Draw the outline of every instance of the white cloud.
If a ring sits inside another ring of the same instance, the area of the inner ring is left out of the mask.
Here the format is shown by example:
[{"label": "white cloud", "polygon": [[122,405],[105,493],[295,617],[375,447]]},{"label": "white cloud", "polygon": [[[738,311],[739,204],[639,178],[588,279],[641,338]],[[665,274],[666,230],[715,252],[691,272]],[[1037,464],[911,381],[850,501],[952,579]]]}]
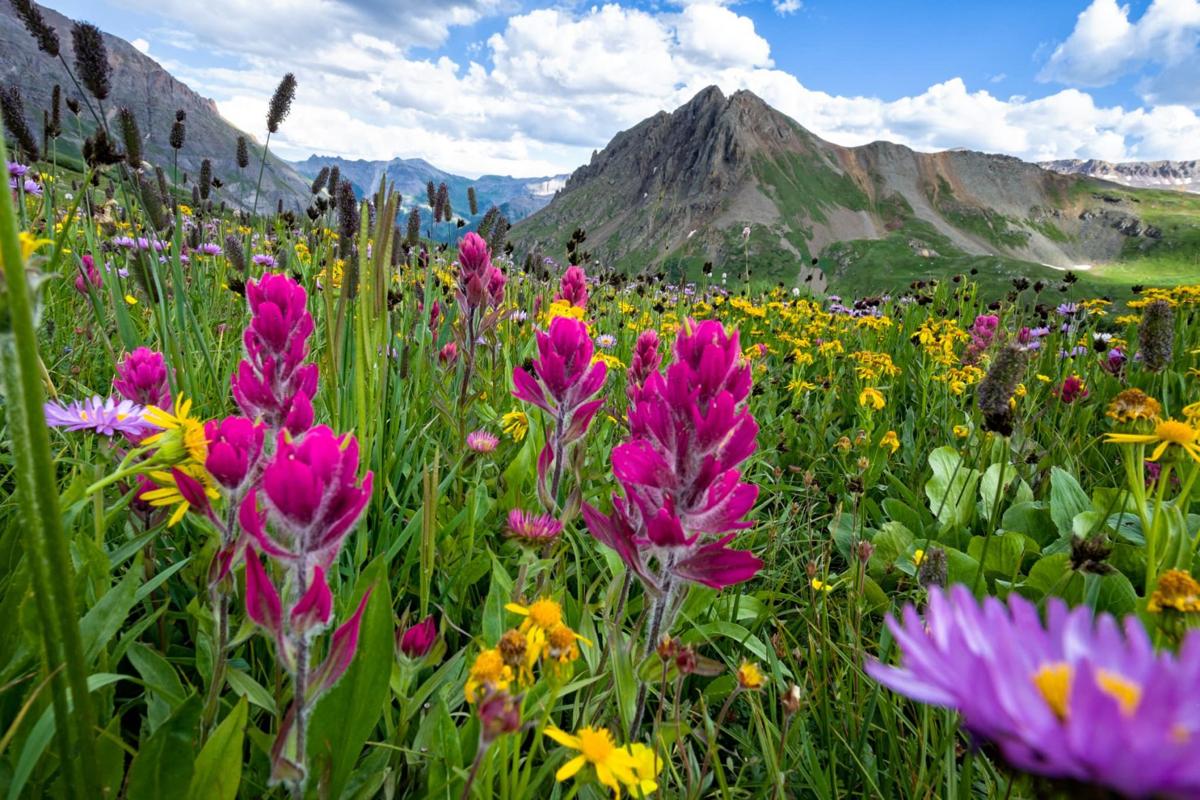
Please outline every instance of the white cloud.
[{"label": "white cloud", "polygon": [[803,4],[801,0],[772,0],[772,4],[775,11],[782,16],[793,14],[797,12],[802,8]]},{"label": "white cloud", "polygon": [[[347,22],[344,15],[330,31],[313,34],[314,19],[331,23],[323,10],[279,22],[284,30],[302,31],[290,46],[303,55],[267,48],[242,51],[218,69],[187,64],[163,62],[179,77],[217,101],[221,111],[244,130],[261,135],[268,98],[283,71],[295,71],[300,85],[292,113],[272,142],[273,150],[300,159],[314,152],[378,159],[419,156],[458,174],[546,175],[573,169],[620,131],[659,111],[674,109],[707,85],[718,84],[727,94],[745,87],[820,136],[848,146],[883,138],[927,151],[961,146],[1031,158],[1099,157],[1112,160],[1196,157],[1200,118],[1187,106],[1167,103],[1131,109],[1099,106],[1089,93],[1072,87],[1040,98],[1002,97],[953,77],[912,96],[890,99],[838,96],[811,89],[772,64],[770,45],[750,19],[721,2],[695,0],[652,11],[611,3],[579,10],[547,8],[513,16],[465,64],[443,55],[419,56],[407,39],[384,26]],[[437,13],[457,7],[467,17],[504,0],[436,4]],[[246,0],[208,0],[210,4],[240,4]],[[267,6],[285,0],[255,0]]]},{"label": "white cloud", "polygon": [[133,47],[144,54],[148,54],[150,51],[150,44],[145,38],[134,38],[130,43]]},{"label": "white cloud", "polygon": [[1117,0],[1094,0],[1080,13],[1070,36],[1055,49],[1038,77],[1077,86],[1105,86],[1126,75],[1142,74],[1137,88],[1148,103],[1182,103],[1200,107],[1200,5],[1200,0],[1153,0],[1138,20],[1130,20],[1130,5],[1118,5]]}]

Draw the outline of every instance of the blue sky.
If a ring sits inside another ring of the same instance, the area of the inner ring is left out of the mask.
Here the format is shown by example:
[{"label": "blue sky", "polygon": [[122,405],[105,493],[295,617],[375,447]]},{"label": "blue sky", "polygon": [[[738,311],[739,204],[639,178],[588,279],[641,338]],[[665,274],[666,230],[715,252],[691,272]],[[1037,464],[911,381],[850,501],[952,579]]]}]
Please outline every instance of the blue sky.
[{"label": "blue sky", "polygon": [[601,4],[522,0],[60,0],[52,6],[132,41],[218,105],[233,122],[259,137],[266,100],[282,72],[295,71],[301,84],[295,111],[276,141],[282,153],[296,158],[315,152],[372,158],[419,156],[460,173],[547,174],[571,170],[620,130],[661,109],[673,109],[705,85],[716,83],[728,92],[747,87],[826,139],[851,146],[882,137],[924,150],[969,147],[1032,159],[1094,157],[1113,159],[1200,158],[1200,0],[1056,0],[965,3],[810,0],[630,0]]}]

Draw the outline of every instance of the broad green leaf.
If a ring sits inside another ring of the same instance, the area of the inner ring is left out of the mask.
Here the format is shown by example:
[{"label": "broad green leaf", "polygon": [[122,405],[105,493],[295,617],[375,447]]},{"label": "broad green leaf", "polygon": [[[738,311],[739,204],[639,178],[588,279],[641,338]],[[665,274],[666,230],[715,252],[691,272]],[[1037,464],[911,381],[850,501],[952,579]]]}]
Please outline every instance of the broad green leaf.
[{"label": "broad green leaf", "polygon": [[1050,506],[1051,516],[1061,537],[1066,537],[1071,534],[1073,521],[1076,515],[1091,508],[1091,501],[1072,475],[1059,467],[1053,467],[1051,471],[1051,485]]},{"label": "broad green leaf", "polygon": [[990,544],[986,543],[985,537],[973,537],[968,547],[968,554],[977,561],[983,557],[983,550],[987,545],[987,554],[984,566],[986,573],[1009,579],[1017,573],[1024,552],[1025,536],[1015,531],[1002,534],[997,533],[992,535]]},{"label": "broad green leaf", "polygon": [[194,693],[177,708],[171,716],[142,745],[130,766],[126,796],[128,800],[159,800],[166,797],[178,796],[182,788],[190,784],[193,773],[193,759],[191,755],[198,732],[202,702]]},{"label": "broad green leaf", "polygon": [[244,672],[236,669],[228,669],[226,678],[230,686],[237,695],[244,697],[253,704],[268,711],[273,715],[277,714],[275,700],[268,690]]},{"label": "broad green leaf", "polygon": [[1109,613],[1118,618],[1131,614],[1136,610],[1138,599],[1135,591],[1129,579],[1119,572],[1114,572],[1099,577],[1099,588],[1096,598],[1095,610]]},{"label": "broad green leaf", "polygon": [[334,688],[317,701],[310,723],[308,747],[312,775],[321,777],[309,781],[308,789],[313,796],[339,798],[354,768],[364,744],[376,725],[390,699],[389,682],[391,667],[395,659],[391,595],[385,557],[379,557],[370,563],[360,575],[349,603],[345,607],[343,618],[353,612],[368,588],[373,590],[362,618],[357,652],[349,668]]},{"label": "broad green leaf", "polygon": [[217,727],[196,758],[193,773],[188,792],[188,800],[235,800],[241,780],[244,732],[248,715],[248,703],[246,697],[242,697],[227,716]]},{"label": "broad green leaf", "polygon": [[142,570],[140,557],[134,562],[121,581],[107,591],[80,621],[80,631],[85,652],[85,659],[88,664],[93,663],[103,649],[120,629],[136,603],[136,594],[141,582]]},{"label": "broad green leaf", "polygon": [[1024,534],[1036,542],[1040,547],[1044,547],[1059,537],[1048,508],[1040,501],[1015,503],[1005,510],[1001,519],[1001,527],[1006,531],[1016,531]]},{"label": "broad green leaf", "polygon": [[456,771],[461,767],[462,755],[458,734],[443,696],[439,694],[425,717],[414,741],[414,746],[420,751],[428,754],[425,760],[427,785],[423,797],[451,800],[459,795],[453,789],[456,782]]},{"label": "broad green leaf", "polygon": [[933,474],[924,487],[930,508],[943,527],[966,526],[974,516],[976,505],[976,487],[979,480],[979,472],[968,466],[957,451],[949,447],[941,447],[930,453],[928,460]]},{"label": "broad green leaf", "polygon": [[186,694],[173,668],[161,655],[140,643],[135,643],[130,646],[127,654],[130,661],[141,676],[146,686],[148,717],[148,732],[151,736],[169,715],[174,707],[185,699]]},{"label": "broad green leaf", "polygon": [[914,534],[908,527],[901,523],[893,520],[883,524],[871,541],[875,548],[870,560],[870,567],[874,570],[885,570],[893,565],[901,555],[907,552],[914,542]]}]

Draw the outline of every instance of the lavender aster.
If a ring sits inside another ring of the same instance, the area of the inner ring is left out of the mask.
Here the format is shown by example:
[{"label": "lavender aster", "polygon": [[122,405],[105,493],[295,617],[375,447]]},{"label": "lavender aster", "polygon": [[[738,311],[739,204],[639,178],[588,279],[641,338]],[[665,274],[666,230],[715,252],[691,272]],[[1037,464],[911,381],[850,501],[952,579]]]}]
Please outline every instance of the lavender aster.
[{"label": "lavender aster", "polygon": [[89,430],[110,437],[118,433],[137,436],[157,427],[143,417],[146,408],[126,399],[106,398],[95,396],[89,399],[75,401],[65,405],[48,401],[44,406],[47,425],[72,431]]},{"label": "lavender aster", "polygon": [[886,686],[916,701],[956,709],[972,735],[994,742],[1009,763],[1028,772],[1104,788],[1131,797],[1200,797],[1200,709],[1194,701],[1200,688],[1200,634],[1192,631],[1176,654],[1156,652],[1136,615],[1119,624],[1108,614],[1095,617],[1087,606],[1069,610],[1057,597],[1049,600],[1044,626],[1034,605],[1013,592],[1006,604],[988,597],[981,607],[969,590],[960,585],[947,592],[932,588],[924,618],[909,604],[900,621],[890,617],[887,622],[903,653],[902,667],[890,667],[872,660],[866,664],[867,673]]}]

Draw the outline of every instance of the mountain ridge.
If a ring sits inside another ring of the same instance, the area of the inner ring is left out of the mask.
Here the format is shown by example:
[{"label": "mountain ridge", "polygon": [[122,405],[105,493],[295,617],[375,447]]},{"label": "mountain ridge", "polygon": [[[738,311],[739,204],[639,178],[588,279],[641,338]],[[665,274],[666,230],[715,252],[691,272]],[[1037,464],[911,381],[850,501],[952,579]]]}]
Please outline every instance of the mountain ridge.
[{"label": "mountain ridge", "polygon": [[[171,172],[175,154],[168,141],[177,108],[187,113],[184,147],[179,151],[179,178],[186,174],[194,180],[205,157],[212,161],[215,175],[224,185],[212,195],[217,199],[248,208],[253,199],[262,145],[221,116],[215,102],[198,94],[149,56],[118,36],[103,32],[111,73],[111,92],[104,104],[105,119],[111,131],[117,131],[116,115],[122,106],[132,109],[142,134],[145,158]],[[62,86],[64,99],[80,96],[61,63],[41,51],[7,0],[0,0],[0,83],[16,85],[24,97],[28,122],[35,131],[41,131],[41,109],[49,108],[52,89],[56,83]],[[273,207],[281,197],[289,208],[302,209],[309,199],[305,181],[282,159],[269,153],[258,208]],[[86,111],[78,117],[79,128],[64,108],[60,146],[64,156],[77,157],[82,138],[94,128],[94,122]],[[39,6],[46,21],[58,32],[62,54],[69,64],[73,62],[72,19],[50,8]],[[239,135],[246,136],[252,165],[243,171],[236,166],[236,142]]]},{"label": "mountain ridge", "polygon": [[1053,172],[1011,156],[959,150],[925,154],[887,141],[849,148],[826,141],[744,89],[727,96],[712,85],[672,112],[660,112],[619,133],[586,164],[575,170],[550,204],[515,227],[510,236],[520,253],[561,254],[569,232],[581,227],[588,237],[584,248],[600,263],[622,270],[669,269],[694,280],[705,261],[752,265],[759,277],[800,281],[813,258],[834,278],[863,263],[877,268],[889,260],[917,265],[949,256],[962,265],[981,258],[999,259],[1004,270],[1066,268],[1118,259],[1127,252],[1152,248],[1163,231],[1139,217],[1135,200],[1107,193],[1112,185]]},{"label": "mountain ridge", "polygon": [[[426,197],[426,183],[431,180],[436,184],[447,182],[454,216],[463,218],[469,225],[477,224],[494,204],[509,221],[522,220],[548,203],[554,192],[543,191],[565,181],[565,175],[539,176],[524,178],[486,174],[473,179],[443,170],[424,159],[395,157],[387,160],[354,159],[313,154],[306,159],[290,163],[300,174],[311,179],[324,167],[338,166],[341,177],[350,180],[358,196],[371,194],[384,176],[403,195],[403,209],[421,208],[424,224],[428,222],[429,209]],[[470,186],[476,189],[478,214],[469,215],[467,190]]]}]

